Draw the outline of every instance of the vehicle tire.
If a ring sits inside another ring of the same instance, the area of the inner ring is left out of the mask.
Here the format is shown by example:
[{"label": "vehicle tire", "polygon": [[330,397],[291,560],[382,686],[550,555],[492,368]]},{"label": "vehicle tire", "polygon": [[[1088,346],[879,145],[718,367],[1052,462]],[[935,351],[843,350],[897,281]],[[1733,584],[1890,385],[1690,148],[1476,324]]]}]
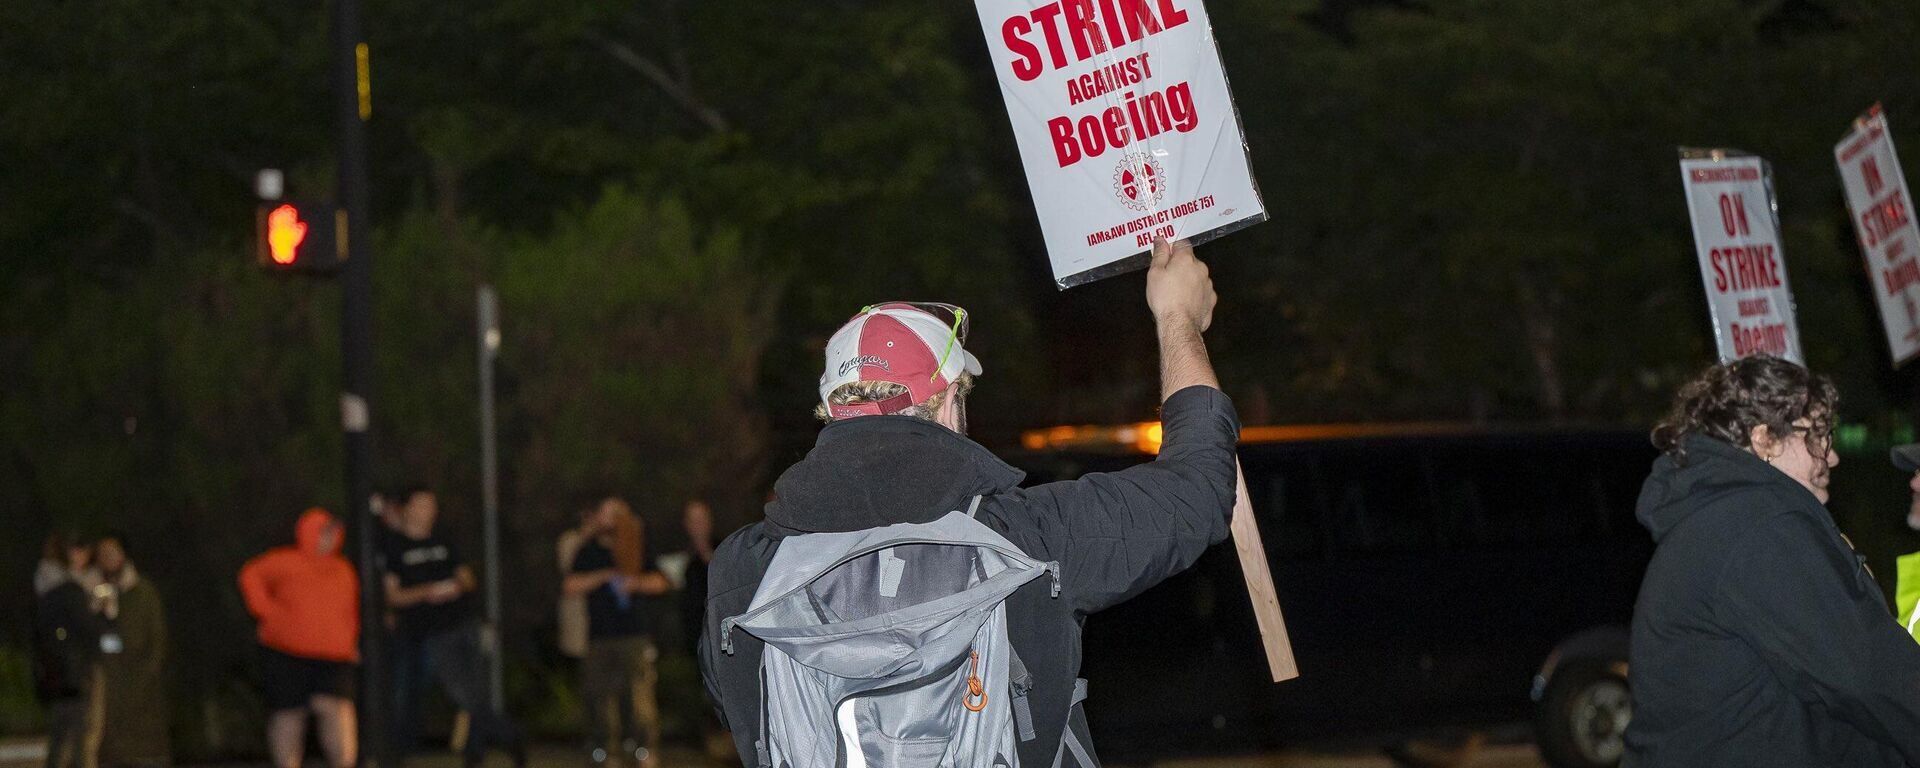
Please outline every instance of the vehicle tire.
[{"label": "vehicle tire", "polygon": [[1555,672],[1537,709],[1536,732],[1539,750],[1546,762],[1556,768],[1613,768],[1620,763],[1625,749],[1624,734],[1632,713],[1630,692],[1622,664],[1593,661],[1572,663]]}]

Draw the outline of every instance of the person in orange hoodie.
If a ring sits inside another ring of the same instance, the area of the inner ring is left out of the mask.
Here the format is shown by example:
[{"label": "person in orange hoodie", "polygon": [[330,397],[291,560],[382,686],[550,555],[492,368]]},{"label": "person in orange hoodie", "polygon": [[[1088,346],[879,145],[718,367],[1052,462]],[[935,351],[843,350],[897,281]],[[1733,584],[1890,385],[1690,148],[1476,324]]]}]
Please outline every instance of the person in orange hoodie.
[{"label": "person in orange hoodie", "polygon": [[317,506],[302,513],[296,526],[296,545],[277,547],[248,561],[239,572],[239,584],[249,612],[257,619],[263,684],[270,713],[267,738],[276,768],[299,768],[304,760],[306,718],[310,712],[317,723],[319,741],[331,768],[351,768],[357,761],[357,725],[354,702],[360,628],[358,582],[353,566],[338,553],[343,537],[341,523]]}]

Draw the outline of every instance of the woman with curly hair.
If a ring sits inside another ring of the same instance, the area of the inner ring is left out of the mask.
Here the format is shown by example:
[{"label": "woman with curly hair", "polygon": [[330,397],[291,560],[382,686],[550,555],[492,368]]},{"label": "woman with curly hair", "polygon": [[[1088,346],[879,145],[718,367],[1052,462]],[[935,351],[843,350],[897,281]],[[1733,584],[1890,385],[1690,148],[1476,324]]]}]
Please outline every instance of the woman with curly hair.
[{"label": "woman with curly hair", "polygon": [[1632,627],[1629,673],[1634,705],[1624,765],[1644,768],[1730,766],[1920,766],[1920,647],[1896,623],[1879,588],[1826,510],[1830,469],[1838,462],[1830,441],[1837,395],[1829,381],[1794,363],[1755,356],[1709,369],[1680,390],[1671,413],[1652,433],[1661,451],[1638,501],[1638,519],[1651,531],[1657,547],[1640,590]]}]

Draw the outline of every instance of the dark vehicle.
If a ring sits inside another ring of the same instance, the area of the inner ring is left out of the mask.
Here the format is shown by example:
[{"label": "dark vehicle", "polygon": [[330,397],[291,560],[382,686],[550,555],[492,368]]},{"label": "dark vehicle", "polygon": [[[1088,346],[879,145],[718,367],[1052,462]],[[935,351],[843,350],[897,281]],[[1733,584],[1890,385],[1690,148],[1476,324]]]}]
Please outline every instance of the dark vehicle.
[{"label": "dark vehicle", "polygon": [[[1542,755],[1561,768],[1617,765],[1630,709],[1626,680],[1627,624],[1652,543],[1632,513],[1655,453],[1644,434],[1626,431],[1473,428],[1448,425],[1249,427],[1243,431],[1241,458],[1302,677],[1282,684],[1270,684],[1232,543],[1210,550],[1192,570],[1087,621],[1085,674],[1090,680],[1089,716],[1102,749],[1115,759],[1138,760],[1164,755],[1268,749],[1305,740],[1354,737],[1404,740],[1533,720]],[[1065,427],[1027,433],[1014,460],[1035,483],[1112,470],[1149,459],[1159,440],[1157,423],[1121,427]]]}]

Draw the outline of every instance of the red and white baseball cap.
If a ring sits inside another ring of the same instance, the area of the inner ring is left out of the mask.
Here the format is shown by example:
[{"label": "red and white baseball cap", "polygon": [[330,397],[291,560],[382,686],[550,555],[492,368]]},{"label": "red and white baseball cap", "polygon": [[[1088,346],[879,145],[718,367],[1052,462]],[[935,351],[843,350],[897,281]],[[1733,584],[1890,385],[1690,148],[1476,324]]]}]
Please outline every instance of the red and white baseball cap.
[{"label": "red and white baseball cap", "polygon": [[[982,374],[978,360],[963,348],[967,325],[966,311],[952,305],[893,302],[866,307],[835,333],[825,348],[825,367],[820,382],[820,396],[834,419],[893,413],[924,402],[945,389],[963,373]],[[843,385],[865,381],[882,381],[903,384],[909,392],[886,401],[836,405],[829,402],[830,394]]]}]

